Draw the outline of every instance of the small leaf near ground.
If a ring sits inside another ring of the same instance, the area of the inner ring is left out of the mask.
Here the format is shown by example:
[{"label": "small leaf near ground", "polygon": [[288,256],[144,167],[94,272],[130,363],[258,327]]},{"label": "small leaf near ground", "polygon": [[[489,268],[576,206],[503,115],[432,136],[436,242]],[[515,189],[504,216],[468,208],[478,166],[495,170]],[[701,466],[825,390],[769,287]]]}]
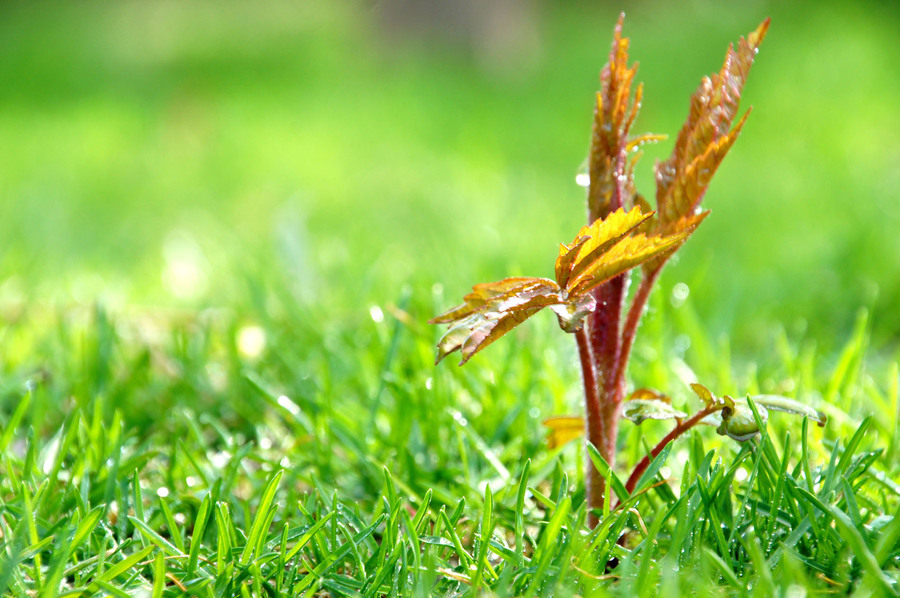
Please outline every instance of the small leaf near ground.
[{"label": "small leaf near ground", "polygon": [[636,424],[640,424],[647,419],[659,420],[663,420],[688,417],[686,413],[674,409],[670,403],[660,399],[641,399],[639,398],[626,401],[623,408],[622,416]]}]

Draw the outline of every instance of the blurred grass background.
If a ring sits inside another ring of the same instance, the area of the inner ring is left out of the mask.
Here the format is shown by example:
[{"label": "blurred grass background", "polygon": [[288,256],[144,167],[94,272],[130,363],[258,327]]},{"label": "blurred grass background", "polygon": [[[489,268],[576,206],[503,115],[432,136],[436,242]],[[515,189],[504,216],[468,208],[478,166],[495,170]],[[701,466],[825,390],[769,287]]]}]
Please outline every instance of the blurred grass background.
[{"label": "blurred grass background", "polygon": [[[439,281],[450,305],[474,283],[518,274],[550,275],[558,241],[569,241],[584,221],[583,193],[573,180],[587,150],[592,99],[621,4],[581,2],[388,2],[145,2],[4,3],[0,11],[0,303],[7,307],[39,303],[200,307],[234,304],[267,280],[280,279],[321,319],[343,319],[396,300],[405,285],[428,297]],[[900,15],[893,2],[626,2],[626,30],[646,93],[636,130],[675,135],[687,112],[688,98],[703,75],[719,69],[727,45],[771,15],[773,24],[746,88],[744,103],[755,111],[706,197],[713,214],[664,275],[664,289],[684,282],[703,325],[714,334],[731,334],[734,354],[764,351],[775,327],[835,348],[848,336],[859,307],[869,308],[876,347],[895,348],[900,334],[900,110]],[[652,162],[670,152],[672,139],[645,152],[638,187],[652,196]]]}]

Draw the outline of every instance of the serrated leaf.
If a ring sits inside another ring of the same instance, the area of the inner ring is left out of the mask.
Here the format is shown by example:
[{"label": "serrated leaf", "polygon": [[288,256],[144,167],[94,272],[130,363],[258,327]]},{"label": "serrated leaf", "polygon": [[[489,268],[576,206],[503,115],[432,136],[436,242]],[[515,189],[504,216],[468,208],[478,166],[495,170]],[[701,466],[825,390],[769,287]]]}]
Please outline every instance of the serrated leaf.
[{"label": "serrated leaf", "polygon": [[547,438],[548,446],[551,450],[559,447],[571,441],[584,435],[584,418],[576,416],[556,416],[545,419],[543,425],[549,428],[549,433]]},{"label": "serrated leaf", "polygon": [[622,37],[623,14],[616,25],[608,62],[601,73],[601,89],[597,93],[588,163],[590,180],[588,194],[589,220],[596,220],[621,207],[634,195],[634,181],[625,170],[628,139],[628,134],[641,102],[642,86],[638,84],[632,100],[632,84],[637,70],[635,65],[628,66],[628,38]]},{"label": "serrated leaf", "polygon": [[809,418],[821,427],[825,425],[827,421],[827,416],[809,406],[787,397],[776,395],[751,395],[750,398],[759,406],[761,405],[770,411],[778,411]]},{"label": "serrated leaf", "polygon": [[605,254],[628,234],[653,215],[653,213],[643,214],[638,206],[627,212],[623,209],[617,210],[602,220],[597,220],[581,229],[573,242],[569,246],[562,246],[567,249],[566,253],[561,252],[556,264],[557,283],[562,288],[567,288],[570,281],[579,277],[601,256]]},{"label": "serrated leaf", "polygon": [[743,87],[759,47],[770,24],[768,18],[754,32],[739,41],[737,48],[730,46],[720,72],[704,78],[691,98],[689,115],[678,136],[671,157],[656,166],[657,198],[660,232],[669,232],[678,220],[693,213],[699,205],[713,175],[738,135],[747,115],[732,129],[732,124],[736,116]]},{"label": "serrated leaf", "polygon": [[536,280],[545,280],[531,277],[511,277],[496,282],[475,284],[472,292],[464,296],[464,303],[451,309],[444,313],[428,321],[433,324],[449,323],[463,319],[486,308],[489,303],[496,301],[501,297],[511,295],[522,289],[533,285]]},{"label": "serrated leaf", "polygon": [[438,343],[437,363],[449,354],[461,349],[464,363],[476,353],[544,307],[562,303],[558,287],[554,281],[548,279],[519,277],[475,285],[472,293],[466,295],[464,303],[433,319],[430,323],[450,323],[449,327]]},{"label": "serrated leaf", "polygon": [[581,274],[568,282],[568,292],[571,296],[587,293],[606,281],[672,249],[682,242],[690,232],[681,232],[668,236],[648,236],[640,234],[624,238],[605,253],[599,256],[581,271]]},{"label": "serrated leaf", "polygon": [[626,401],[623,406],[622,416],[638,425],[647,419],[660,420],[664,420],[687,417],[686,413],[674,409],[670,403],[660,399],[644,399],[638,398]]},{"label": "serrated leaf", "polygon": [[459,364],[462,365],[478,352],[517,326],[542,309],[543,305],[538,307],[507,312],[496,319],[489,320],[487,324],[472,331],[461,347],[463,358]]}]

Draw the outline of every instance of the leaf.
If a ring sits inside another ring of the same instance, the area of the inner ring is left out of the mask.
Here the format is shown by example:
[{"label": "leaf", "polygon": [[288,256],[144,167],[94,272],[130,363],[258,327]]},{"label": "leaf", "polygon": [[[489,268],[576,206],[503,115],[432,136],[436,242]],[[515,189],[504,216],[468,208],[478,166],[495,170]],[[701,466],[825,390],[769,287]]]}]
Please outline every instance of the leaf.
[{"label": "leaf", "polygon": [[467,317],[485,308],[489,302],[496,301],[502,297],[511,295],[524,288],[533,286],[537,280],[548,280],[526,277],[512,277],[497,282],[476,284],[471,292],[464,297],[464,303],[428,321],[432,324],[450,323]]},{"label": "leaf", "polygon": [[689,385],[693,391],[703,401],[707,408],[711,407],[717,403],[718,401],[711,392],[704,386],[698,383],[693,383]]},{"label": "leaf", "polygon": [[548,439],[548,446],[551,450],[564,445],[570,441],[580,437],[584,435],[584,418],[576,416],[556,416],[545,419],[543,425],[549,429]]},{"label": "leaf", "polygon": [[642,95],[642,85],[638,85],[632,97],[632,84],[637,69],[635,65],[628,66],[628,38],[621,37],[624,15],[622,13],[615,28],[608,62],[601,73],[601,89],[597,92],[592,132],[588,171],[590,179],[588,194],[589,220],[593,221],[602,218],[619,207],[625,207],[634,195],[633,178],[625,171],[629,131],[640,106]]},{"label": "leaf", "polygon": [[556,263],[556,280],[561,288],[566,288],[570,280],[578,277],[599,257],[606,253],[617,243],[646,220],[651,217],[654,213],[642,214],[640,207],[635,207],[626,213],[624,209],[618,209],[604,219],[595,221],[581,229],[573,242],[569,246],[563,245]]},{"label": "leaf", "polygon": [[625,402],[623,408],[622,416],[638,425],[647,419],[660,420],[664,420],[687,417],[686,413],[674,409],[670,403],[658,398],[648,399],[635,398]]},{"label": "leaf", "polygon": [[691,233],[687,232],[666,236],[648,236],[640,234],[625,238],[584,268],[582,273],[576,278],[569,281],[567,290],[570,295],[580,295],[588,292],[610,279],[629,270],[678,246]]},{"label": "leaf", "polygon": [[770,411],[778,411],[804,417],[808,417],[820,427],[824,427],[827,421],[827,416],[809,406],[789,398],[777,395],[751,395],[750,397],[758,406],[762,405],[766,409]]},{"label": "leaf", "polygon": [[736,139],[746,119],[747,113],[733,129],[732,127],[739,105],[740,95],[756,54],[769,26],[768,18],[745,39],[741,38],[737,48],[730,46],[720,72],[704,78],[691,98],[689,115],[678,136],[671,156],[667,161],[656,164],[657,197],[659,224],[658,233],[684,229],[678,222],[694,213],[702,200],[711,178]]},{"label": "leaf", "polygon": [[596,310],[597,304],[590,291],[607,280],[668,251],[682,241],[682,233],[665,237],[640,234],[628,236],[651,216],[653,212],[643,215],[639,206],[627,212],[621,208],[607,217],[583,228],[570,245],[562,245],[556,263],[556,273],[561,283],[545,278],[519,277],[475,285],[472,292],[466,295],[463,303],[430,320],[433,324],[449,324],[448,329],[438,342],[437,362],[459,349],[463,354],[462,365],[478,352],[545,307],[550,307],[558,317],[560,328],[570,333],[580,330],[586,316]]},{"label": "leaf", "polygon": [[433,319],[429,323],[449,323],[450,327],[438,342],[437,363],[449,354],[458,350],[463,352],[463,364],[476,353],[544,307],[562,303],[558,287],[554,281],[548,279],[519,277],[506,279],[493,283],[476,284],[472,292],[464,298],[464,303]]},{"label": "leaf", "polygon": [[586,294],[580,297],[576,297],[564,304],[554,305],[549,307],[557,315],[560,327],[566,332],[572,333],[580,330],[584,322],[584,318],[595,310],[596,306],[596,300],[592,294]]}]

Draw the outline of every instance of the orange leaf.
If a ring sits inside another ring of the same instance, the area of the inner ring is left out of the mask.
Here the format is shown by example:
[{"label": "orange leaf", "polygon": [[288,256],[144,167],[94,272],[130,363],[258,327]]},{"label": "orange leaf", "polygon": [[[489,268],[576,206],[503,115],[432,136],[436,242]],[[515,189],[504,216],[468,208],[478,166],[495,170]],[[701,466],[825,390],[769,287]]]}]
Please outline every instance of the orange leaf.
[{"label": "orange leaf", "polygon": [[634,194],[633,180],[625,170],[629,130],[639,109],[642,93],[642,86],[638,84],[632,101],[632,84],[637,69],[635,65],[628,66],[628,38],[622,37],[623,13],[616,25],[608,62],[601,73],[601,89],[597,94],[590,147],[588,172],[590,179],[588,194],[589,220],[594,221],[625,205]]},{"label": "orange leaf", "polygon": [[691,99],[688,118],[681,130],[670,158],[656,166],[657,193],[657,205],[659,213],[660,232],[669,232],[671,223],[695,211],[707,189],[709,181],[739,133],[746,116],[732,130],[732,124],[737,113],[742,89],[760,44],[765,36],[769,23],[768,19],[745,39],[741,38],[737,48],[730,47],[720,72],[704,78]]},{"label": "orange leaf", "polygon": [[475,285],[472,292],[464,296],[464,303],[428,321],[432,324],[450,323],[467,317],[486,308],[489,303],[533,285],[536,280],[545,280],[531,277],[514,277],[491,283],[480,283]]},{"label": "orange leaf", "polygon": [[476,353],[544,307],[560,304],[564,301],[559,294],[559,288],[554,281],[548,279],[519,277],[475,285],[472,293],[466,295],[464,303],[433,319],[430,323],[447,323],[451,326],[438,342],[437,363],[446,356],[458,350],[462,351],[464,363]]}]

